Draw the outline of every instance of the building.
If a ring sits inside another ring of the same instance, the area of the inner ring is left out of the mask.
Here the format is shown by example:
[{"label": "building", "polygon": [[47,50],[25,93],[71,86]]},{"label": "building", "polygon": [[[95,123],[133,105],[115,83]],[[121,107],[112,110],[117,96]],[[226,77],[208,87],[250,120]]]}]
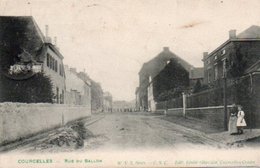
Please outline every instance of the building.
[{"label": "building", "polygon": [[170,51],[168,47],[164,47],[162,52],[157,55],[156,57],[149,61],[143,64],[142,68],[139,72],[139,86],[136,90],[136,103],[137,107],[135,107],[139,110],[143,110],[154,109],[155,100],[152,100],[153,94],[153,86],[151,85],[151,81],[161,72],[170,61],[172,59],[173,59],[184,68],[184,69],[189,72],[192,68],[193,70],[195,68],[190,64],[182,59],[178,56],[172,52]]},{"label": "building", "polygon": [[131,101],[113,101],[113,111],[116,112],[134,112],[136,110],[135,107],[135,100]]},{"label": "building", "polygon": [[106,112],[112,112],[113,106],[113,99],[111,93],[107,92],[104,92],[103,95],[103,111]]},{"label": "building", "polygon": [[69,68],[66,64],[65,68],[66,80],[66,91],[65,102],[66,104],[81,105],[91,107],[91,88],[90,81],[87,75],[83,72],[78,73],[76,69],[77,68]]},{"label": "building", "polygon": [[[40,88],[36,88],[30,87],[30,83],[28,79],[32,78],[36,74],[41,73],[50,78],[52,85],[52,89],[54,96],[51,98],[52,102],[59,103],[64,103],[65,81],[65,77],[63,65],[63,56],[59,51],[56,45],[51,42],[51,39],[48,35],[48,26],[46,26],[46,32],[45,37],[39,28],[33,17],[29,16],[0,16],[0,49],[1,57],[0,55],[1,69],[1,81],[10,84],[10,86],[6,85],[1,85],[1,90],[12,90],[13,97],[8,96],[8,92],[2,94],[1,101],[10,101],[29,102],[25,99],[17,99],[15,95],[20,93],[13,88],[9,88],[15,83],[18,83],[28,89],[29,89],[33,97],[31,102],[37,102],[41,101],[40,97],[42,93],[40,94]],[[36,92],[34,96],[35,90],[38,94]]]},{"label": "building", "polygon": [[205,52],[203,55],[204,69],[204,84],[215,89],[208,89],[209,94],[212,91],[216,90],[219,92],[214,94],[210,97],[214,102],[218,102],[217,106],[224,104],[223,100],[225,100],[227,104],[231,104],[235,103],[243,106],[243,110],[246,112],[245,119],[247,121],[248,127],[252,128],[260,126],[259,122],[260,116],[259,112],[260,108],[259,104],[260,96],[260,86],[259,88],[260,75],[260,27],[253,25],[237,35],[235,30],[229,30],[229,38],[222,44],[210,53]]},{"label": "building", "polygon": [[104,104],[103,98],[104,100],[103,95],[103,90],[100,83],[98,83],[93,80],[91,80],[91,109],[92,113],[101,112],[103,111],[103,102]]},{"label": "building", "polygon": [[206,52],[203,53],[204,71],[204,83],[208,85],[213,85],[224,77],[226,71],[228,78],[235,78],[241,76],[246,73],[247,69],[251,67],[255,62],[259,61],[260,55],[260,26],[252,26],[236,36],[236,30],[229,30],[229,39],[222,44],[210,53]]},{"label": "building", "polygon": [[201,83],[203,83],[204,75],[204,67],[193,67],[195,68],[191,68],[190,71],[189,76],[191,89],[195,86],[198,81]]},{"label": "building", "polygon": [[156,103],[168,100],[175,98],[180,97],[184,91],[188,91],[190,84],[189,86],[190,81],[189,77],[189,73],[181,64],[176,61],[176,59],[171,59],[168,63],[164,68],[164,69],[159,72],[159,74],[152,79],[151,77],[149,83],[147,90],[148,90],[148,111],[155,111],[156,109]]}]

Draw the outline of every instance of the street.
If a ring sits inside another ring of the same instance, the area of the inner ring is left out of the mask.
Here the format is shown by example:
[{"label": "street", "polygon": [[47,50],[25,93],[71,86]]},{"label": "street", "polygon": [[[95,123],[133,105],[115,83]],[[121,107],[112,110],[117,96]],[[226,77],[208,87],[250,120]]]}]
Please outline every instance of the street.
[{"label": "street", "polygon": [[196,131],[173,123],[162,119],[163,116],[136,112],[129,113],[124,112],[124,113],[104,113],[93,115],[89,120],[82,120],[84,129],[82,139],[85,139],[78,145],[72,145],[78,142],[77,135],[70,129],[71,125],[53,131],[42,138],[24,145],[18,146],[13,150],[17,152],[61,152],[78,151],[116,149],[120,150],[137,149],[146,149],[151,148],[164,149],[184,147],[185,148],[210,147],[217,147],[219,144],[215,141],[206,137],[202,136]]}]

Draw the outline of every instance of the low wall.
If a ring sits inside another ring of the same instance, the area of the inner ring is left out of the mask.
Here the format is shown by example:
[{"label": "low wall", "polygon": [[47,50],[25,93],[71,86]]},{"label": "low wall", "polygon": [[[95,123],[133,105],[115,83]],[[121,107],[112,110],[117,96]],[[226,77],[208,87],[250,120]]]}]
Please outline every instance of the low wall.
[{"label": "low wall", "polygon": [[[198,121],[207,123],[208,124],[220,129],[224,129],[224,107],[222,106],[214,106],[212,107],[208,107],[190,108],[186,108],[186,117],[190,117],[196,119],[198,119]],[[182,117],[183,115],[183,108],[170,108],[172,109],[168,109],[166,113],[167,116],[177,116]],[[230,104],[228,107],[227,122],[229,117],[231,107]],[[164,112],[164,110],[157,110],[159,111],[155,113]],[[161,113],[163,114],[165,113]]]},{"label": "low wall", "polygon": [[36,104],[14,103],[0,103],[0,144],[6,143],[12,141],[25,137],[47,130],[57,127],[62,126],[62,125],[74,120],[86,117],[91,115],[91,111],[90,107],[78,106],[72,105],[50,104]]},{"label": "low wall", "polygon": [[[203,121],[209,124],[210,125],[214,126],[221,129],[224,129],[224,107],[222,106],[214,106],[216,107],[211,107],[193,108],[187,108],[186,111],[186,116],[189,117],[195,118]],[[228,121],[230,111],[230,107],[228,107],[228,111],[227,120]]]},{"label": "low wall", "polygon": [[183,108],[176,108],[174,109],[168,109],[166,113],[166,115],[171,116],[183,116]]},{"label": "low wall", "polygon": [[165,114],[165,110],[161,110],[159,109],[155,111],[150,112],[152,113],[164,115]]}]

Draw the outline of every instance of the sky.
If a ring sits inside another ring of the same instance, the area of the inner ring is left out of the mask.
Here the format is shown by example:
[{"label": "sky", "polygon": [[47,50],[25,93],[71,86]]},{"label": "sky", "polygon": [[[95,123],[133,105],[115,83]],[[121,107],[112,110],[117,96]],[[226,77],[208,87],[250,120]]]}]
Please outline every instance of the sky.
[{"label": "sky", "polygon": [[124,100],[129,101],[135,99],[135,89],[139,84],[138,77],[138,73],[144,63],[148,61],[161,52],[163,47],[168,46],[172,52],[196,67],[202,67],[202,52],[210,52],[228,39],[228,31],[232,29],[236,29],[238,33],[253,25],[260,25],[260,0],[153,0],[44,0],[0,0],[0,15],[17,16],[27,16],[32,15],[44,34],[45,30],[45,25],[49,25],[49,35],[52,37],[57,36],[57,44],[64,57],[64,63],[72,67],[76,67],[78,72],[85,70],[92,79],[100,83],[104,91],[109,91],[112,95],[114,100]]}]

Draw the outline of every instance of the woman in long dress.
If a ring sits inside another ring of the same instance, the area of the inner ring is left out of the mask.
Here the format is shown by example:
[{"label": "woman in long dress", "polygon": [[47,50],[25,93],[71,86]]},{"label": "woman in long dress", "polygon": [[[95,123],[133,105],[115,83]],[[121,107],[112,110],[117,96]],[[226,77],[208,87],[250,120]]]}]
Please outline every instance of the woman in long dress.
[{"label": "woman in long dress", "polygon": [[247,126],[246,122],[244,118],[245,114],[243,110],[242,112],[242,106],[238,106],[237,122],[237,125],[238,133],[241,134],[243,133],[243,128]]},{"label": "woman in long dress", "polygon": [[231,109],[229,121],[229,132],[232,136],[233,135],[238,133],[237,126],[237,106],[235,105],[233,105]]}]

